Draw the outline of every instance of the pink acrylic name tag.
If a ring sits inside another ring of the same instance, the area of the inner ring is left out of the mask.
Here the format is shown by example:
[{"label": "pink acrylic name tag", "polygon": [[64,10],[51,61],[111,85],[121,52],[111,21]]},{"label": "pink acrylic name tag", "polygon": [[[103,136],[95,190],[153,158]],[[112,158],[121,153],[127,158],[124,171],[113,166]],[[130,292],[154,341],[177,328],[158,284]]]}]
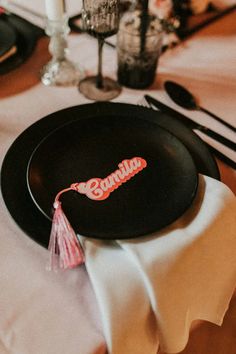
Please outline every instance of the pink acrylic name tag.
[{"label": "pink acrylic name tag", "polygon": [[92,178],[86,182],[82,182],[75,184],[73,184],[74,190],[82,194],[85,194],[89,198],[93,200],[101,201],[108,198],[111,192],[112,192],[116,189],[122,184],[128,181],[132,177],[143,169],[147,166],[147,161],[139,157],[135,157],[129,160],[124,160],[118,164],[119,169],[118,169],[103,179],[99,178]]},{"label": "pink acrylic name tag", "polygon": [[75,233],[64,213],[59,199],[62,194],[68,191],[72,190],[85,195],[89,198],[95,201],[101,201],[107,199],[112,192],[147,166],[146,160],[140,157],[134,157],[134,158],[124,160],[118,164],[119,169],[118,169],[103,179],[99,178],[92,178],[85,182],[74,183],[68,188],[62,190],[57,194],[53,205],[55,210],[53,218],[49,244],[50,258],[50,263],[48,268],[52,270],[72,268],[85,262],[84,254],[78,238]]}]

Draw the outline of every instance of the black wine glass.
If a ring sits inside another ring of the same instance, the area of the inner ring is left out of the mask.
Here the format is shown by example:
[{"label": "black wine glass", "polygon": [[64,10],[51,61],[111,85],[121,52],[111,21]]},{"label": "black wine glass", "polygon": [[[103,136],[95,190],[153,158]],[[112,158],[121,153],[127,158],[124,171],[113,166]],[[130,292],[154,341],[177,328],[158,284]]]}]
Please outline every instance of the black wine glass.
[{"label": "black wine glass", "polygon": [[83,0],[82,15],[84,30],[88,33],[98,39],[98,71],[96,76],[90,76],[83,79],[79,84],[79,90],[84,96],[92,100],[101,101],[111,100],[120,94],[121,88],[117,82],[108,77],[103,77],[102,70],[102,51],[105,38],[113,35],[117,33],[119,24],[119,0]]}]

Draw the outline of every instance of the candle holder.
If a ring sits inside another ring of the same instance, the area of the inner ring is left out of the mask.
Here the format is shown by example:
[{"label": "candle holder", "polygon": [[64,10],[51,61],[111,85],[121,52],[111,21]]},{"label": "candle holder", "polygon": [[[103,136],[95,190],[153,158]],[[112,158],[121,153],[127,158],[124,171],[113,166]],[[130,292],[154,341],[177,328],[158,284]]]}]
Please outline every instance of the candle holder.
[{"label": "candle holder", "polygon": [[52,59],[43,67],[41,74],[41,81],[47,86],[51,85],[58,86],[67,86],[78,85],[79,80],[82,78],[82,71],[79,66],[67,59],[68,50],[67,37],[70,31],[68,24],[68,18],[65,14],[60,20],[53,20],[47,19],[45,33],[50,36],[49,51],[52,55]]}]

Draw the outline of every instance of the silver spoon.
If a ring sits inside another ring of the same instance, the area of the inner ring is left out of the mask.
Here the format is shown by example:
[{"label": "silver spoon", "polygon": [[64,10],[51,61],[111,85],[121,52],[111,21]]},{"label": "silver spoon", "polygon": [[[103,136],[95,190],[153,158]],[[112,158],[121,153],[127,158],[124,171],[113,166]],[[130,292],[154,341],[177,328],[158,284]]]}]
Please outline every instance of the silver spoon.
[{"label": "silver spoon", "polygon": [[166,81],[164,84],[165,89],[168,94],[173,101],[180,106],[187,109],[192,110],[198,110],[203,112],[209,115],[233,131],[236,132],[236,128],[211,112],[204,108],[199,105],[198,104],[194,96],[185,88],[179,84],[176,83],[172,81]]}]

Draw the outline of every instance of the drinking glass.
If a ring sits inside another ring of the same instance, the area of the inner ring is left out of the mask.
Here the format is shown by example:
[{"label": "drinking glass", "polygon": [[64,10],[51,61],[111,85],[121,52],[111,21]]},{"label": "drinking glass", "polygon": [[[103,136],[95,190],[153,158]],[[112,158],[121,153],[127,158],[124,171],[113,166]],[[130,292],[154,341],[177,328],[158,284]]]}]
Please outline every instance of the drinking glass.
[{"label": "drinking glass", "polygon": [[150,13],[134,9],[136,11],[129,11],[121,18],[117,40],[118,66],[117,76],[119,84],[130,88],[139,89],[143,89],[148,87],[153,84],[156,76],[158,61],[161,52],[163,40],[163,30],[159,19]]},{"label": "drinking glass", "polygon": [[79,84],[79,90],[84,96],[92,100],[101,101],[111,100],[120,94],[121,89],[117,82],[108,77],[103,77],[102,70],[102,51],[105,38],[113,35],[118,32],[119,18],[119,0],[83,0],[82,16],[84,29],[88,33],[98,39],[98,71],[96,76],[90,76],[83,79]]}]

